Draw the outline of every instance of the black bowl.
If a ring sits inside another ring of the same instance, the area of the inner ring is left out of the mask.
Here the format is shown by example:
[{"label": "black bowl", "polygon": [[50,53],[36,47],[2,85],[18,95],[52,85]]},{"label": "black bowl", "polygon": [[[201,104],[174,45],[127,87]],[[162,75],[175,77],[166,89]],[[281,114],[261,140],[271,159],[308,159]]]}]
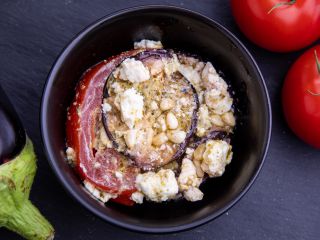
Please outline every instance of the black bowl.
[{"label": "black bowl", "polygon": [[[50,164],[57,176],[69,193],[94,214],[111,223],[132,230],[144,232],[161,233],[180,231],[192,228],[214,219],[235,204],[246,192],[252,184],[259,172],[264,161],[270,138],[271,128],[271,115],[270,104],[264,80],[253,58],[235,36],[219,24],[208,18],[192,11],[176,7],[162,6],[144,6],[124,10],[103,18],[88,27],[72,40],[70,44],[64,49],[51,70],[43,94],[41,110],[41,125],[43,141]],[[161,40],[166,48],[178,49],[197,54],[213,62],[216,67],[224,73],[226,80],[230,82],[235,92],[236,105],[238,109],[238,124],[233,138],[234,152],[233,160],[222,177],[208,180],[201,188],[205,196],[202,201],[192,203],[183,200],[159,204],[153,203],[146,203],[132,207],[123,206],[113,203],[109,203],[105,206],[91,197],[84,189],[78,177],[65,161],[65,133],[66,111],[74,96],[74,89],[83,72],[91,66],[102,60],[126,50],[132,49],[133,42],[142,39]]]}]

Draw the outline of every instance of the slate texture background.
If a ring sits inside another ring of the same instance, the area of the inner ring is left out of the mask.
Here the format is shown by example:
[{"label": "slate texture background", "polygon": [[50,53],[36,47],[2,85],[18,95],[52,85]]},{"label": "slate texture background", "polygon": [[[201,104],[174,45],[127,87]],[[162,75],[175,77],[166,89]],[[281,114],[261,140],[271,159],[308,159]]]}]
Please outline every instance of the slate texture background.
[{"label": "slate texture background", "polygon": [[[301,52],[285,54],[276,54],[265,51],[247,41],[237,28],[231,14],[229,1],[215,0],[162,1],[94,0],[89,1],[85,0],[0,0],[0,83],[11,99],[24,123],[28,133],[34,142],[39,159],[39,169],[31,195],[32,200],[56,227],[56,240],[127,239],[155,240],[164,239],[181,239],[185,240],[198,239],[304,239],[312,240],[320,239],[320,152],[304,144],[293,135],[285,124],[281,110],[280,93],[284,77],[289,67]],[[194,10],[212,18],[225,26],[243,41],[258,62],[267,83],[273,107],[273,133],[269,153],[260,175],[248,194],[233,208],[215,221],[187,232],[167,235],[145,235],[131,232],[109,225],[88,212],[67,194],[57,180],[50,168],[43,153],[40,134],[39,113],[42,90],[49,70],[58,54],[74,35],[96,19],[126,7],[155,3],[176,5]],[[4,229],[0,229],[0,240],[13,240],[22,238]]]}]

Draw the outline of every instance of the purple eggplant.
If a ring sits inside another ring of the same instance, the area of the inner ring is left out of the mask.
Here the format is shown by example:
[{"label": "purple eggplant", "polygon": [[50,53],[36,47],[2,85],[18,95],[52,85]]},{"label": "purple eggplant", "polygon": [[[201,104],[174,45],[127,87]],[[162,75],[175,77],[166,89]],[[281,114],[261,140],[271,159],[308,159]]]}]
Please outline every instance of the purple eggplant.
[{"label": "purple eggplant", "polygon": [[0,132],[0,164],[8,161],[18,154],[23,148],[26,142],[26,136],[25,131],[21,122],[17,116],[15,112],[13,107],[9,101],[1,87],[0,88],[0,127],[1,125]]},{"label": "purple eggplant", "polygon": [[54,230],[50,223],[44,218],[36,207],[30,202],[29,197],[31,188],[36,171],[36,157],[33,148],[32,142],[27,138],[23,126],[8,99],[0,86],[0,158],[1,162],[0,169],[0,227],[5,227],[19,234],[27,239],[38,240],[42,240],[53,239],[54,235]]}]

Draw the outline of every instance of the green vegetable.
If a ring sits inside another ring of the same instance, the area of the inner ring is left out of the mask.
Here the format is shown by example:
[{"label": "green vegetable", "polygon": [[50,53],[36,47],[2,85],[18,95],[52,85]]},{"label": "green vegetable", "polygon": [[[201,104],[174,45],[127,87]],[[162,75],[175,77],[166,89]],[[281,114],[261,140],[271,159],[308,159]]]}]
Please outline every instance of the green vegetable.
[{"label": "green vegetable", "polygon": [[50,223],[44,218],[36,207],[29,201],[29,196],[31,188],[37,168],[36,163],[36,158],[32,143],[28,138],[26,144],[20,154],[14,159],[0,166],[0,227],[5,227],[19,234],[27,239],[34,240],[46,240],[54,238],[54,230]]}]

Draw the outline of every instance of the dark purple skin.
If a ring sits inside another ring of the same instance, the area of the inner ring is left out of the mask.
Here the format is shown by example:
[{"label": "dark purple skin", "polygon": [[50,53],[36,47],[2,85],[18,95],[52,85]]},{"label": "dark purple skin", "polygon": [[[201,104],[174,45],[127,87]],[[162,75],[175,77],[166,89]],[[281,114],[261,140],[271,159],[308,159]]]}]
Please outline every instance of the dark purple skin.
[{"label": "dark purple skin", "polygon": [[26,141],[26,136],[25,131],[12,105],[9,100],[0,86],[0,145],[0,165],[11,160],[19,153],[20,153],[24,146]]},{"label": "dark purple skin", "polygon": [[201,137],[196,137],[192,138],[192,139],[189,146],[187,146],[194,149],[196,148],[200,145],[204,143],[209,140],[223,140],[229,143],[231,142],[230,134],[224,131],[211,131],[210,133],[205,136],[200,138]]},{"label": "dark purple skin", "polygon": [[[197,115],[200,103],[198,97],[197,93],[194,87],[188,80],[184,78],[190,87],[193,93],[194,99],[196,106],[192,114],[191,125],[187,134],[185,141],[179,145],[178,149],[169,162],[181,159],[185,152],[186,148],[195,132],[197,124]],[[172,57],[172,50],[156,49],[158,50],[149,50],[138,53],[134,58],[137,60],[143,61],[149,58],[154,57],[158,59],[161,58],[168,58]],[[108,127],[107,120],[107,115],[102,113],[102,117],[103,125],[110,140],[112,141],[114,148],[118,149],[118,145]],[[148,170],[153,169],[156,167],[149,164],[139,166],[139,164],[137,165],[144,170]],[[125,150],[124,155],[125,155],[137,163],[135,157],[130,154]],[[108,93],[107,84],[107,80],[104,88],[104,98],[109,97]],[[115,66],[115,70],[120,64]],[[161,166],[156,166],[159,167]]]}]

